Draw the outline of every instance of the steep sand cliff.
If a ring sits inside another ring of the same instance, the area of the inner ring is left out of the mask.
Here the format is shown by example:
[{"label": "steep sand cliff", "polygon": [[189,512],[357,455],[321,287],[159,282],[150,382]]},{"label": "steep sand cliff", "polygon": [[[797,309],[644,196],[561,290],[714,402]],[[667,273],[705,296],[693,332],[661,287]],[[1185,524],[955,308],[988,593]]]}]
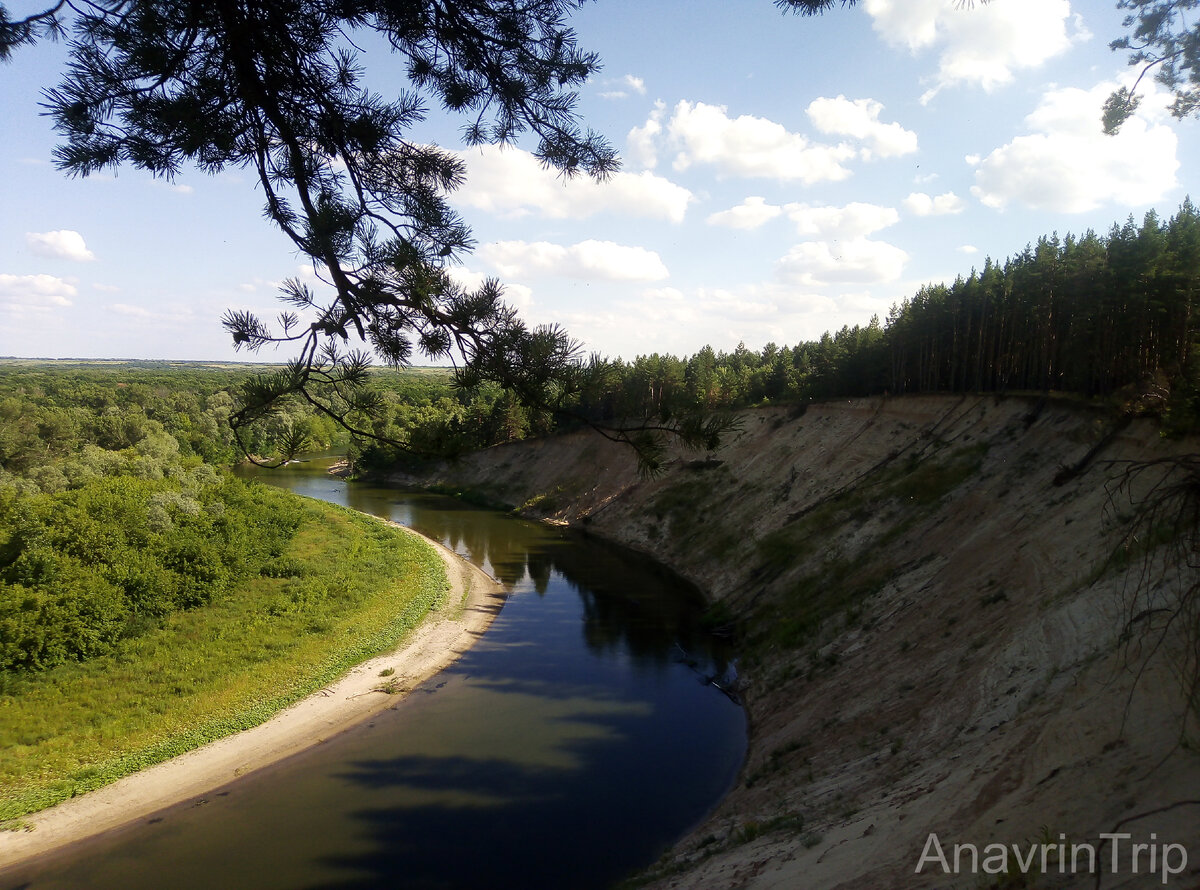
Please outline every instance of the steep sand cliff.
[{"label": "steep sand cliff", "polygon": [[[767,888],[969,887],[1162,886],[1162,855],[1170,861],[1169,886],[1200,886],[1200,734],[1186,706],[1179,668],[1197,646],[1180,621],[1160,632],[1195,573],[1159,570],[1170,545],[1122,547],[1157,469],[1121,486],[1125,463],[1199,450],[1195,441],[1165,442],[1151,419],[1120,426],[1103,413],[1026,398],[946,397],[859,400],[747,411],[740,432],[712,455],[680,454],[658,479],[639,480],[632,454],[591,432],[488,449],[419,481],[467,488],[532,515],[569,523],[651,554],[698,584],[712,598],[714,623],[735,626],[743,644],[742,692],[752,723],[751,749],[738,786],[709,818],[665,856],[646,881],[660,887]],[[958,874],[947,874],[928,847],[934,833],[953,871],[952,845],[961,845]],[[1147,848],[1133,873],[1132,843],[1154,846],[1157,870],[1151,875]],[[1086,874],[1087,843],[1097,850],[1097,875]],[[1018,862],[1034,844],[1039,852],[1027,870]],[[1045,846],[1049,874],[1038,875]],[[1102,843],[1101,833],[1131,835]],[[969,843],[982,857],[972,866]]]}]

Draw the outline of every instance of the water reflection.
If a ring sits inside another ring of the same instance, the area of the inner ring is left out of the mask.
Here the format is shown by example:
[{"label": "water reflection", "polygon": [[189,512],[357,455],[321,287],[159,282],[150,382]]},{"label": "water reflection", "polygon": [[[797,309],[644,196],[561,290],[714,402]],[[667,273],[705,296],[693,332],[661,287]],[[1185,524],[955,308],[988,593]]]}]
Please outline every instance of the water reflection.
[{"label": "water reflection", "polygon": [[490,631],[460,661],[371,722],[206,797],[168,810],[146,822],[0,880],[0,887],[61,888],[328,888],[603,888],[648,862],[710,809],[733,781],[745,748],[743,712],[704,681],[729,669],[729,652],[697,626],[694,594],[673,579],[616,550],[553,529],[478,510],[445,498],[340,483],[308,468],[271,477],[271,481],[410,525],[464,554],[509,584],[513,593]]},{"label": "water reflection", "polygon": [[700,597],[677,578],[641,556],[595,539],[582,546],[576,533],[483,511],[456,499],[427,493],[344,483],[320,475],[334,458],[320,457],[303,464],[268,473],[247,470],[259,479],[409,526],[455,550],[503,582],[510,589],[531,589],[543,597],[556,573],[582,601],[585,643],[597,654],[626,649],[641,668],[687,660],[706,676],[728,681],[732,672],[729,649],[699,625]]}]

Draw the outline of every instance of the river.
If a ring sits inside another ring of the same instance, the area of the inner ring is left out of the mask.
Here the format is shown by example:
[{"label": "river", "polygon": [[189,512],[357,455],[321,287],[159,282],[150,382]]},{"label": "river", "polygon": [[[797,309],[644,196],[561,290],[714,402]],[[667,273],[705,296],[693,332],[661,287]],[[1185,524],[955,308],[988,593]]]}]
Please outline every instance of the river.
[{"label": "river", "polygon": [[733,783],[746,749],[744,711],[707,680],[732,675],[729,649],[701,628],[695,592],[653,565],[597,541],[429,494],[343,482],[326,474],[327,458],[260,475],[272,484],[400,522],[442,542],[504,582],[511,595],[491,628],[461,660],[370,721],[276,765],[36,864],[15,876],[22,890],[243,888],[293,890],[371,888],[462,890],[605,888],[647,864],[708,813]]}]

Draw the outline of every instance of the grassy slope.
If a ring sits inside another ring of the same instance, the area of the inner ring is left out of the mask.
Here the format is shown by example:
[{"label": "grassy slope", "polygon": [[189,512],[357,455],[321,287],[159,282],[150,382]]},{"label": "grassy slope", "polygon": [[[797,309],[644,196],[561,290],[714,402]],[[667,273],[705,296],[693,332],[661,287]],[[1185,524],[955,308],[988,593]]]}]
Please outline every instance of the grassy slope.
[{"label": "grassy slope", "polygon": [[445,594],[447,581],[441,560],[429,545],[368,518],[334,506],[296,499],[305,519],[287,554],[304,567],[299,578],[252,578],[209,607],[172,615],[161,628],[129,642],[113,654],[8,682],[0,697],[0,820],[13,820],[214,740],[264,722],[273,714],[331,681],[356,663],[397,643]]}]

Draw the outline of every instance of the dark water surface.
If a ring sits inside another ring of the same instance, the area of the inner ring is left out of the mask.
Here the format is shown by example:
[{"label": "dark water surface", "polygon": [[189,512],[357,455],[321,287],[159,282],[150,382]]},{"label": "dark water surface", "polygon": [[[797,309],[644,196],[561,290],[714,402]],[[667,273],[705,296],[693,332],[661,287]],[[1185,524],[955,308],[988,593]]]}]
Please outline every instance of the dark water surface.
[{"label": "dark water surface", "polygon": [[436,496],[339,482],[314,461],[265,477],[271,483],[401,522],[447,544],[506,583],[512,595],[490,630],[460,661],[372,720],[299,755],[34,866],[1,882],[7,888],[445,888],[603,888],[648,863],[710,810],[733,782],[745,750],[744,712],[704,679],[728,671],[729,652],[697,626],[698,607],[690,591],[654,567],[599,543]]}]

